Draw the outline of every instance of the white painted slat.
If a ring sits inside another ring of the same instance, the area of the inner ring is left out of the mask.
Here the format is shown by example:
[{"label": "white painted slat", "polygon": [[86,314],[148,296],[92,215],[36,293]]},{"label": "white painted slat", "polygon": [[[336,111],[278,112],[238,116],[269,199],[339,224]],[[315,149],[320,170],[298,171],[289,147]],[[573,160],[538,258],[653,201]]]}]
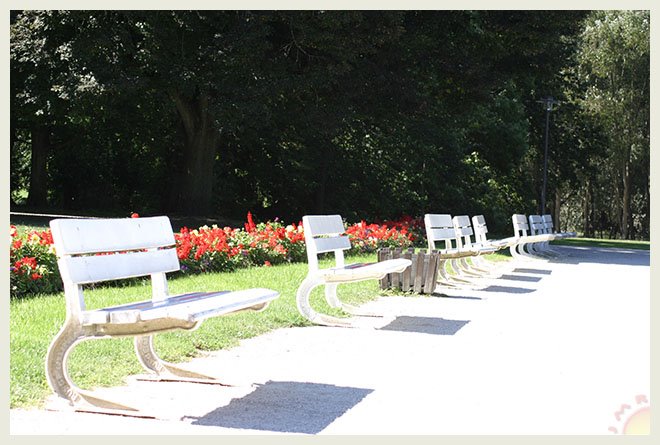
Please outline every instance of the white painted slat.
[{"label": "white painted slat", "polygon": [[55,219],[50,222],[54,243],[58,256],[91,253],[152,248],[174,245],[174,236],[169,219],[165,216],[158,217],[110,219]]},{"label": "white painted slat", "polygon": [[143,252],[134,252],[118,254],[83,256],[64,256],[57,261],[63,280],[80,284],[119,279],[149,275],[153,273],[179,271],[179,264],[175,248],[170,249],[154,250]]},{"label": "white painted slat", "polygon": [[342,219],[340,215],[307,215],[303,217],[303,226],[306,234],[308,234],[314,237],[324,235],[342,234],[345,230]]},{"label": "white painted slat", "polygon": [[454,228],[441,229],[435,228],[427,229],[427,236],[431,238],[431,239],[435,241],[439,240],[454,239],[456,238],[456,234]]},{"label": "white painted slat", "polygon": [[424,218],[425,224],[426,227],[435,228],[453,228],[453,224],[451,215],[447,214],[426,214]]},{"label": "white painted slat", "polygon": [[311,241],[314,243],[316,253],[320,253],[327,252],[337,250],[345,250],[351,248],[349,237],[344,235],[344,236],[331,237],[327,238],[315,238]]}]

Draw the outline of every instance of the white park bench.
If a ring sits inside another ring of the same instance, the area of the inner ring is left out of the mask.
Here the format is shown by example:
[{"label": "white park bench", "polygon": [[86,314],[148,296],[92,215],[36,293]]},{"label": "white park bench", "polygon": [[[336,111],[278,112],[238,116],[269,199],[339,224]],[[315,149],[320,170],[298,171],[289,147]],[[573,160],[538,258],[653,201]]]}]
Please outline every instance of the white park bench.
[{"label": "white park bench", "polygon": [[472,217],[472,223],[476,241],[482,245],[491,246],[500,249],[510,248],[511,246],[515,246],[519,241],[519,237],[511,237],[500,239],[487,239],[488,230],[484,215],[476,215]]},{"label": "white park bench", "polygon": [[[452,219],[457,236],[459,248],[476,249],[479,251],[479,255],[470,258],[470,263],[464,258],[458,260],[461,267],[467,275],[478,277],[492,277],[495,269],[492,264],[485,260],[482,255],[498,251],[501,247],[490,242],[482,242],[477,237],[470,219],[468,215],[457,215]],[[474,235],[474,242],[471,240]]]},{"label": "white park bench", "polygon": [[[494,252],[496,249],[484,247],[473,244],[469,241],[470,231],[462,225],[464,218],[459,218],[459,227],[455,226],[452,216],[448,214],[425,214],[424,221],[429,251],[436,251],[440,254],[438,267],[439,283],[448,286],[458,286],[466,284],[474,284],[469,275],[474,276],[475,269],[465,262],[465,258],[476,257],[484,253]],[[453,273],[447,270],[448,263]]]},{"label": "white park bench", "polygon": [[[337,296],[337,288],[338,284],[374,279],[378,280],[391,273],[401,273],[412,264],[410,260],[401,258],[366,264],[345,264],[344,251],[351,248],[349,237],[345,233],[344,225],[340,215],[308,215],[303,217],[303,224],[308,262],[308,274],[297,290],[297,308],[304,317],[315,324],[329,326],[348,327],[352,326],[350,320],[319,313],[312,308],[309,301],[312,290],[319,285],[325,285],[325,299],[332,308],[339,308],[351,314],[359,315],[359,310],[351,305],[341,302]],[[335,267],[319,268],[318,254],[333,252],[335,257]]]},{"label": "white park bench", "polygon": [[555,229],[552,217],[550,214],[545,214],[541,216],[541,218],[545,225],[545,229],[546,233],[554,234],[558,239],[562,239],[569,238],[578,236],[576,232],[557,232]]},{"label": "white park bench", "polygon": [[[552,217],[549,213],[542,215],[529,215],[530,226],[530,230],[534,224],[534,229],[532,229],[532,234],[545,234],[552,235],[554,240],[559,240],[578,236],[575,232],[556,232],[554,228]],[[558,256],[560,253],[552,248],[548,241],[544,243],[541,243],[541,248],[540,253],[549,256]]]},{"label": "white park bench", "polygon": [[[166,273],[180,270],[170,220],[165,216],[130,219],[55,219],[50,223],[66,300],[66,319],[64,325],[50,345],[46,359],[46,375],[49,384],[56,394],[77,409],[105,412],[120,411],[138,411],[133,408],[99,398],[77,387],[68,374],[67,358],[74,345],[82,340],[133,336],[137,357],[144,368],[158,379],[218,383],[214,378],[182,369],[160,359],[154,350],[153,334],[180,329],[189,330],[196,328],[205,319],[249,309],[262,310],[279,295],[276,291],[260,288],[239,291],[195,292],[172,296],[168,294]],[[90,310],[86,308],[83,285],[87,284],[148,275],[151,277],[152,299],[122,305]]]},{"label": "white park bench", "polygon": [[543,219],[540,215],[529,215],[528,219],[530,234],[534,236],[544,234],[549,235],[549,239],[545,241],[536,243],[532,243],[528,245],[528,250],[533,254],[545,258],[551,258],[555,256],[555,252],[551,250],[549,242],[559,238],[560,237],[554,235],[552,232],[547,230],[545,221]]},{"label": "white park bench", "polygon": [[[513,214],[512,221],[514,232],[514,236],[519,240],[516,244],[510,246],[510,251],[513,258],[518,260],[539,259],[545,259],[538,253],[543,249],[539,246],[555,239],[554,234],[538,233],[538,230],[543,230],[543,225],[539,225],[535,222],[531,228],[527,217],[523,214]],[[536,234],[532,231],[537,231]]]}]

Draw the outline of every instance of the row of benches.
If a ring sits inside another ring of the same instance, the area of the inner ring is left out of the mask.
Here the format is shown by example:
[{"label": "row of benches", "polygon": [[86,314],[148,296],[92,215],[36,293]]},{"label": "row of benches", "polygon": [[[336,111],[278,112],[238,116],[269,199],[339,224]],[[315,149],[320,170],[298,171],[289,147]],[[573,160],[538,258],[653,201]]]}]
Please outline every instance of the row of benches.
[{"label": "row of benches", "polygon": [[[229,292],[197,292],[171,296],[168,292],[166,273],[180,270],[170,220],[165,216],[133,219],[57,219],[50,222],[66,299],[66,321],[49,347],[46,359],[46,375],[49,384],[56,394],[77,409],[105,412],[132,412],[133,408],[99,398],[77,387],[67,372],[67,359],[72,348],[80,341],[108,337],[133,337],[136,354],[143,367],[158,379],[213,382],[215,378],[189,371],[162,360],[154,350],[153,334],[180,329],[193,330],[206,318],[247,310],[263,310],[280,294],[275,290],[260,288]],[[338,300],[337,289],[338,284],[381,278],[390,273],[401,273],[411,264],[410,260],[401,258],[366,264],[345,264],[344,251],[352,247],[340,215],[316,215],[303,217],[308,263],[308,274],[299,287],[296,296],[297,308],[304,317],[316,324],[331,326],[351,326],[347,320],[315,312],[308,299],[314,287],[324,285],[325,298],[330,306],[354,314],[358,309]],[[548,254],[547,242],[564,235],[552,233],[552,223],[543,217],[526,219],[523,215],[513,215],[515,236],[509,239],[496,241],[486,239],[487,228],[483,216],[474,216],[471,229],[468,216],[426,215],[425,220],[430,249],[435,249],[435,242],[445,241],[445,248],[440,250],[443,261],[460,261],[455,270],[479,270],[477,263],[468,266],[464,259],[509,246],[514,257],[527,257]],[[153,295],[149,300],[117,306],[91,310],[86,308],[83,286],[87,284],[150,275]],[[319,254],[334,252],[335,265],[328,268],[319,267]]]}]

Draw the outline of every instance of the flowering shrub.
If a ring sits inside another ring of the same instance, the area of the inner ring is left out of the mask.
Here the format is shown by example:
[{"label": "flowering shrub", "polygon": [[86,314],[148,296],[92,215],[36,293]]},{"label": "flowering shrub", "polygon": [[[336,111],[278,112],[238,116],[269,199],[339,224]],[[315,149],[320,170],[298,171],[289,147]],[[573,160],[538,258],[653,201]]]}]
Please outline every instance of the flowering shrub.
[{"label": "flowering shrub", "polygon": [[407,227],[395,228],[397,227],[389,227],[385,224],[380,225],[376,224],[368,224],[364,221],[347,227],[346,232],[349,236],[353,249],[363,253],[369,253],[374,252],[381,248],[388,247],[411,247],[415,238],[413,234],[409,232]]},{"label": "flowering shrub", "polygon": [[[285,225],[277,219],[263,223],[255,223],[250,212],[243,228],[204,226],[192,230],[184,227],[174,235],[182,274],[227,271],[242,267],[267,266],[289,262],[306,261],[306,250],[302,223]],[[11,296],[18,297],[33,293],[59,291],[62,285],[56,262],[56,257],[50,230],[30,232],[20,235],[15,226],[10,226],[11,249],[10,258]],[[397,221],[387,221],[380,224],[368,224],[364,221],[347,226],[346,231],[351,241],[354,253],[371,253],[382,247],[410,247],[419,237],[419,220],[405,217]],[[139,218],[138,213],[132,213],[131,218]]]},{"label": "flowering shrub", "polygon": [[11,224],[10,229],[10,294],[13,298],[35,293],[42,293],[54,292],[63,288],[57,267],[57,260],[50,230],[40,231],[31,231],[24,233],[19,233],[16,227]]}]

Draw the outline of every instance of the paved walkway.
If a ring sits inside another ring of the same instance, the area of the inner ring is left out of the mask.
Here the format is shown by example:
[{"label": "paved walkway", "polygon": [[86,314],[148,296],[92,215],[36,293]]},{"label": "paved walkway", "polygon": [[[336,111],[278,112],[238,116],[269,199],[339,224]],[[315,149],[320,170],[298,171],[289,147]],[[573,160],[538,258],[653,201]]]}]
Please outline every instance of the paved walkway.
[{"label": "paved walkway", "polygon": [[386,315],[382,318],[363,318],[358,329],[315,327],[281,329],[243,342],[238,347],[194,360],[186,367],[222,377],[237,386],[198,385],[186,383],[155,383],[132,380],[124,387],[99,390],[107,398],[135,406],[158,416],[159,420],[54,411],[18,410],[10,411],[10,434],[455,434],[611,434],[622,431],[627,419],[650,404],[650,279],[649,252],[619,249],[561,247],[562,261],[521,263],[480,290],[442,290],[444,297],[384,297],[365,305],[365,309]]}]

